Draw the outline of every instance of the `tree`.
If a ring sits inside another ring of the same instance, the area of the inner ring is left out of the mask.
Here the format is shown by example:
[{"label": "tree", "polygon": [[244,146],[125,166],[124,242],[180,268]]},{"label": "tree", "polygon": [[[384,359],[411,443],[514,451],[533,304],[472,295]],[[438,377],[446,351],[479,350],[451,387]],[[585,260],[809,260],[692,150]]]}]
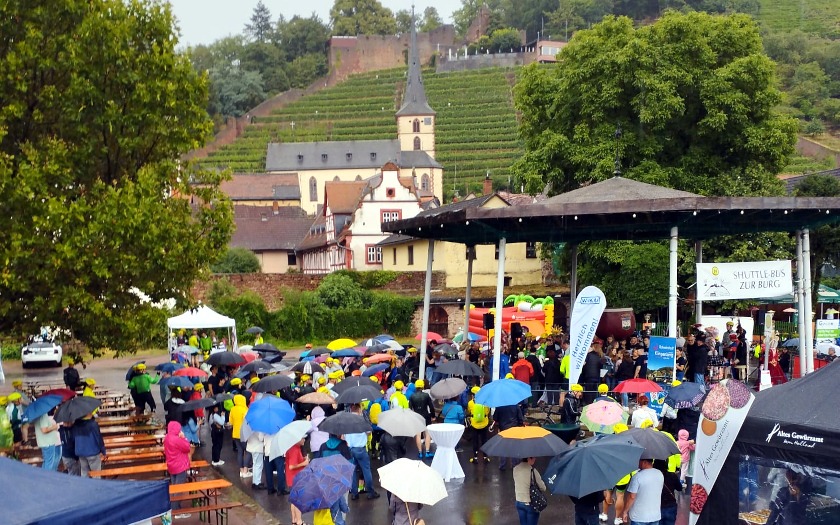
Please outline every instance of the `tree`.
[{"label": "tree", "polygon": [[411,32],[412,25],[414,25],[414,20],[412,14],[409,10],[404,9],[396,12],[395,15],[396,28],[397,34],[403,34]]},{"label": "tree", "polygon": [[[159,311],[152,303],[174,298],[181,307],[191,304],[191,286],[228,242],[231,229],[231,206],[219,187],[223,175],[178,165],[181,155],[202,145],[212,128],[205,109],[208,94],[206,79],[195,72],[186,57],[176,53],[175,22],[167,3],[136,0],[10,0],[0,4],[0,61],[5,67],[0,80],[0,207],[3,225],[0,229],[0,330],[28,333],[47,323],[66,330],[93,351],[107,347],[120,351],[132,350],[147,333],[160,329],[152,321]],[[209,205],[192,207],[185,194]]]},{"label": "tree", "polygon": [[255,254],[250,250],[246,248],[228,248],[220,259],[211,265],[211,272],[220,274],[243,273],[258,273],[261,269],[259,260]]},{"label": "tree", "polygon": [[255,7],[249,22],[245,25],[244,32],[253,42],[269,42],[273,28],[271,13],[264,3],[260,0]]},{"label": "tree", "polygon": [[423,32],[429,32],[434,30],[441,26],[443,22],[436,8],[431,6],[425,8],[419,30]]},{"label": "tree", "polygon": [[294,59],[288,66],[288,73],[289,81],[292,87],[302,88],[306,88],[316,79],[327,73],[327,65],[326,60],[323,54],[311,53]]},{"label": "tree", "polygon": [[[809,232],[812,279],[811,277],[813,307],[815,312],[816,310],[818,296],[817,292],[822,279],[822,273],[825,265],[840,266],[840,228],[835,225],[817,227]],[[835,176],[814,174],[806,177],[796,186],[793,193],[797,196],[810,197],[840,197],[840,182]]]},{"label": "tree", "polygon": [[462,0],[462,7],[452,13],[453,19],[457,33],[462,36],[465,36],[468,29],[478,15],[481,7],[486,5],[490,12],[490,22],[488,27],[481,27],[482,33],[489,35],[493,30],[502,26],[502,0]]},{"label": "tree", "polygon": [[392,11],[382,6],[378,0],[336,0],[330,12],[330,16],[333,29],[333,35],[387,35],[396,33],[396,22]]},{"label": "tree", "polygon": [[243,115],[252,108],[256,106],[266,98],[263,79],[259,72],[247,70],[236,66],[221,66],[210,71],[209,76],[212,83],[211,106],[211,111],[220,115],[238,117]]},{"label": "tree", "polygon": [[518,51],[522,44],[519,33],[516,29],[509,28],[495,30],[490,37],[490,44],[491,52],[496,53],[505,53],[513,51]]},{"label": "tree", "polygon": [[312,53],[318,53],[325,54],[330,34],[330,30],[314,12],[308,19],[295,16],[287,22],[283,21],[279,22],[277,26],[278,45],[285,54],[286,60],[290,62],[299,57]]},{"label": "tree", "polygon": [[[774,86],[774,64],[763,53],[756,24],[746,15],[716,16],[670,12],[654,24],[636,29],[629,18],[608,17],[591,29],[577,32],[563,51],[557,68],[526,67],[515,89],[515,103],[522,115],[520,128],[527,152],[514,166],[515,172],[531,191],[539,192],[550,182],[553,192],[569,191],[589,181],[604,180],[612,175],[617,152],[626,177],[708,195],[769,195],[783,191],[774,175],[785,165],[795,143],[796,124],[793,119],[772,112],[781,95]],[[623,134],[616,140],[616,130],[619,125]]]},{"label": "tree", "polygon": [[319,285],[317,291],[322,303],[329,308],[365,308],[370,306],[371,297],[370,292],[362,288],[362,286],[346,275],[333,273],[326,276]]}]

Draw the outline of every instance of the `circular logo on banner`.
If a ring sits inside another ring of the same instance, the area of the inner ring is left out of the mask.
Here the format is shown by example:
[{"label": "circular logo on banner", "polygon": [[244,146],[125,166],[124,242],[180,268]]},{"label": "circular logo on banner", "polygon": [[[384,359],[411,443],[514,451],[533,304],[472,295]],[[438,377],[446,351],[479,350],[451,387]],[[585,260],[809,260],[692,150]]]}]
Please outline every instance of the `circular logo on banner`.
[{"label": "circular logo on banner", "polygon": [[711,272],[713,276],[717,276],[719,275],[719,271],[718,267],[714,266],[713,266],[711,270]]}]

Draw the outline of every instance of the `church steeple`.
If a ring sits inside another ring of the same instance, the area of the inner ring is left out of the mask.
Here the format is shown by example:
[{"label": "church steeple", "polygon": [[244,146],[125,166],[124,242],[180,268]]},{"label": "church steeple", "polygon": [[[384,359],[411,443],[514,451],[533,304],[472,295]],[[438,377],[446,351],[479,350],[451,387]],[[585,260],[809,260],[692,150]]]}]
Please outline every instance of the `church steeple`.
[{"label": "church steeple", "polygon": [[416,21],[414,11],[414,7],[412,5],[412,20],[410,36],[410,44],[408,62],[408,76],[402,106],[396,114],[397,117],[406,116],[422,116],[435,115],[435,111],[429,106],[424,89],[421,72],[421,66],[417,42],[416,27]]}]

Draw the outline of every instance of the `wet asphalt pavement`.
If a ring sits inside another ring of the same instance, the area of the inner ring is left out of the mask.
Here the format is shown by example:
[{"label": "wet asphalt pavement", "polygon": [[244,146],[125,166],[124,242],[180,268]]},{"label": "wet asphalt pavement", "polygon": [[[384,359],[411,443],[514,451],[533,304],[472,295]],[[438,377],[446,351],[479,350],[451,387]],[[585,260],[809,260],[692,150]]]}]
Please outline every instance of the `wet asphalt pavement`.
[{"label": "wet asphalt pavement", "polygon": [[[449,496],[433,506],[424,508],[420,515],[428,524],[465,525],[515,524],[519,521],[514,505],[515,500],[511,468],[500,472],[498,460],[494,458],[490,463],[469,463],[471,448],[467,433],[461,443],[459,458],[466,478],[445,483]],[[266,490],[254,490],[251,486],[251,478],[240,479],[228,432],[221,455],[226,464],[216,468],[219,472],[282,524],[291,523],[287,496],[269,495]],[[391,524],[385,491],[379,488],[376,468],[382,464],[373,459],[372,465],[374,484],[382,496],[375,500],[367,500],[363,494],[357,501],[349,501],[350,511],[346,518],[347,525]],[[95,377],[98,384],[117,390],[127,390],[124,376],[126,368],[141,358],[132,357],[115,360],[104,359],[93,362],[81,373],[82,377]],[[10,391],[12,379],[61,382],[62,368],[37,368],[21,370],[19,363],[6,363],[4,365],[8,382],[0,389],[3,393]],[[561,524],[574,524],[573,507],[568,497],[548,495],[549,506],[541,515],[540,523]],[[210,461],[210,439],[206,429],[202,429],[202,440],[206,445],[198,450],[196,454]],[[687,525],[688,498],[681,498],[677,525]],[[149,368],[166,360],[165,356],[160,355],[147,358]],[[157,388],[153,388],[158,407],[158,416],[162,421],[163,415]],[[543,472],[549,458],[538,459],[536,468]],[[312,524],[312,513],[304,514],[304,522]],[[412,443],[408,458],[417,458]],[[609,525],[614,517],[611,512]]]}]

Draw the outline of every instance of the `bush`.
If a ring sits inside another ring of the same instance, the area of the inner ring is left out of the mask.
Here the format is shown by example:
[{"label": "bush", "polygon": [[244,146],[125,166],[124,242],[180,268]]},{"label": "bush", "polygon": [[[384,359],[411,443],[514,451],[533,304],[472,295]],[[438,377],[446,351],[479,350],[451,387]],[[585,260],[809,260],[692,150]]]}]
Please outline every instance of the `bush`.
[{"label": "bush", "polygon": [[394,281],[399,276],[398,272],[382,270],[368,271],[361,272],[352,270],[340,270],[331,275],[343,275],[348,277],[365,289],[380,288]]},{"label": "bush", "polygon": [[244,334],[246,329],[252,326],[259,326],[264,327],[270,323],[272,317],[266,309],[265,305],[261,297],[255,293],[250,291],[246,291],[238,295],[225,299],[216,304],[219,312],[235,319],[237,323],[237,332],[240,336]]},{"label": "bush", "polygon": [[821,122],[817,120],[813,120],[806,123],[803,127],[803,133],[810,137],[815,137],[820,135],[825,132],[825,128]]},{"label": "bush", "polygon": [[245,248],[229,248],[222,257],[211,266],[211,271],[214,273],[228,274],[233,273],[256,273],[260,271],[260,264],[258,259],[254,253]]},{"label": "bush", "polygon": [[3,360],[21,360],[21,344],[7,343],[9,344],[3,344],[0,347],[0,352]]},{"label": "bush", "polygon": [[326,276],[317,289],[317,293],[323,304],[328,307],[335,308],[360,308],[367,307],[370,303],[370,293],[363,289],[361,285],[345,274],[333,273]]}]

